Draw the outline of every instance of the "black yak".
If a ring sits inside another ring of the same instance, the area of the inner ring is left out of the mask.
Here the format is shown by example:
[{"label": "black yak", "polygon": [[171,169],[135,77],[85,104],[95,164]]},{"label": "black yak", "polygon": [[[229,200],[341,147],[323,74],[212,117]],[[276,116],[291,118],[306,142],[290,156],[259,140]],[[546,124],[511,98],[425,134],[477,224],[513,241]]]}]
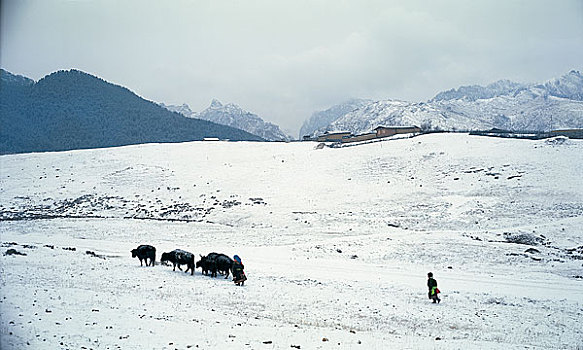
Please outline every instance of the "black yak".
[{"label": "black yak", "polygon": [[181,265],[186,264],[187,268],[185,272],[191,271],[192,276],[194,272],[195,264],[194,256],[192,253],[182,250],[176,249],[170,252],[163,253],[161,257],[161,262],[163,263],[169,261],[173,263],[173,271],[175,271],[177,265],[182,272]]},{"label": "black yak", "polygon": [[[146,266],[154,266],[156,253],[156,248],[152,246],[148,245],[141,245],[136,248],[131,250],[132,256],[132,258],[138,257],[140,261],[141,266],[143,266],[142,261],[143,260],[146,264]],[[151,259],[149,264],[147,259]]]},{"label": "black yak", "polygon": [[233,265],[233,261],[231,258],[224,254],[216,253],[212,252],[214,253],[210,253],[205,257],[209,261],[213,261],[216,265],[216,270],[223,275],[227,275],[225,277],[226,280],[229,276],[229,274]]},{"label": "black yak", "polygon": [[202,268],[202,273],[207,276],[210,271],[211,277],[215,277],[217,276],[217,272],[216,263],[214,260],[210,260],[206,257],[201,255],[200,254],[201,258],[200,260],[196,262],[196,268]]}]

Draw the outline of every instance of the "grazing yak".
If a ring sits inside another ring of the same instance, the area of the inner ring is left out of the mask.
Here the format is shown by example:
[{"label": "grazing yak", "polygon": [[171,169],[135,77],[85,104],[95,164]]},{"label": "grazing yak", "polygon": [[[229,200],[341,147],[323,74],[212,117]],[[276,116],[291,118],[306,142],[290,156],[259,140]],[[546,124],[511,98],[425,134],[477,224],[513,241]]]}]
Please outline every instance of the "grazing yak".
[{"label": "grazing yak", "polygon": [[[138,257],[140,261],[141,266],[143,266],[142,261],[143,260],[146,264],[146,266],[154,266],[155,261],[156,257],[156,248],[152,246],[148,245],[141,245],[136,248],[131,250],[132,256],[132,258]],[[151,259],[149,264],[147,259]]]},{"label": "grazing yak", "polygon": [[216,271],[217,271],[223,275],[227,275],[225,277],[226,280],[228,278],[233,264],[233,260],[224,254],[217,253],[210,253],[205,257],[201,256],[200,266],[199,266],[197,262],[197,267],[203,267],[203,273],[206,266],[210,268],[211,266],[217,270],[210,276],[215,277],[217,276]]},{"label": "grazing yak", "polygon": [[168,261],[173,262],[173,271],[175,271],[177,265],[182,272],[181,265],[186,264],[187,268],[185,272],[191,271],[191,275],[193,275],[195,266],[195,261],[194,256],[192,253],[179,249],[175,249],[174,251],[168,252],[163,253],[161,257],[161,262],[164,263]]}]

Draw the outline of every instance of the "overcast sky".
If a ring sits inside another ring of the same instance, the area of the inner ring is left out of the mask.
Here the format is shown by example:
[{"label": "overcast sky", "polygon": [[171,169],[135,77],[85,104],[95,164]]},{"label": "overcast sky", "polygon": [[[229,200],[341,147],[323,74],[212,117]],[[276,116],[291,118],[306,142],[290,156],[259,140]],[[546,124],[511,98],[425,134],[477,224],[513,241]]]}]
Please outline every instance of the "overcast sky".
[{"label": "overcast sky", "polygon": [[432,98],[439,91],[471,84],[485,84],[505,78],[521,82],[541,82],[564,74],[572,69],[583,70],[583,1],[491,0],[454,1],[292,0],[159,0],[2,0],[0,24],[0,64],[5,70],[37,80],[56,70],[76,68],[126,87],[147,99],[168,104],[189,104],[194,112],[205,109],[215,97],[224,103],[233,102],[297,136],[300,125],[316,110],[321,110],[352,97],[422,101]]}]

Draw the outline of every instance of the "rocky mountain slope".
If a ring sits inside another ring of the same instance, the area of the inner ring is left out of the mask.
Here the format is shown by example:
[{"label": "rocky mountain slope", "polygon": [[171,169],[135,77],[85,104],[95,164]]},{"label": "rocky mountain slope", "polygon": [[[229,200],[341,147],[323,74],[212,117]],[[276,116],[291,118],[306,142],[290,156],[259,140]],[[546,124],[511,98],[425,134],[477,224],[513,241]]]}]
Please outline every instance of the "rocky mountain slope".
[{"label": "rocky mountain slope", "polygon": [[183,115],[186,117],[193,117],[193,114],[195,114],[186,103],[183,104],[179,106],[177,105],[165,105],[164,103],[160,103],[159,105],[164,108],[170,111],[178,113]]},{"label": "rocky mountain slope", "polygon": [[299,138],[301,139],[304,135],[310,135],[316,130],[325,127],[340,117],[344,115],[368,104],[374,101],[367,99],[351,99],[343,103],[331,107],[325,110],[314,112],[311,117],[304,122],[300,130]]},{"label": "rocky mountain slope", "polygon": [[388,100],[372,102],[355,110],[342,115],[326,125],[312,131],[311,135],[317,135],[327,131],[340,130],[349,130],[356,134],[368,132],[379,125],[416,125],[427,130],[469,130],[497,128],[519,131],[547,131],[555,129],[583,128],[583,77],[580,72],[574,70],[558,78],[539,84],[524,84],[503,80],[484,86],[475,85],[462,87],[438,93],[434,98],[426,102],[411,102]]},{"label": "rocky mountain slope", "polygon": [[193,112],[186,103],[180,106],[172,105],[167,105],[161,104],[164,108],[181,114],[187,117],[201,119],[224,125],[229,126],[243,130],[269,141],[288,141],[293,138],[286,134],[276,125],[265,121],[257,115],[247,111],[235,104],[231,103],[224,105],[217,99],[213,99],[209,107],[199,113]]}]

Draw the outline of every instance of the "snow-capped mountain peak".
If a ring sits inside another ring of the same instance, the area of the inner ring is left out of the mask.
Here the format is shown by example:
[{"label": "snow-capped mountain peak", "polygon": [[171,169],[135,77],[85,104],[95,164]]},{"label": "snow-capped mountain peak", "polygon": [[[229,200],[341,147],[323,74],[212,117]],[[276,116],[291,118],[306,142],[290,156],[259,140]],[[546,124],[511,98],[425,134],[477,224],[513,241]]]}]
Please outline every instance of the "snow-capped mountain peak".
[{"label": "snow-capped mountain peak", "polygon": [[176,112],[183,115],[187,117],[193,117],[194,112],[191,110],[189,106],[185,103],[180,106],[174,105],[166,105],[163,103],[158,104],[162,107],[167,109],[173,112]]},{"label": "snow-capped mountain peak", "polygon": [[318,111],[312,114],[310,118],[304,122],[300,130],[300,139],[305,135],[312,135],[317,130],[322,128],[331,123],[340,117],[348,113],[373,102],[373,100],[365,99],[358,99],[354,98],[333,106],[325,110]]},{"label": "snow-capped mountain peak", "polygon": [[550,80],[543,84],[536,86],[544,89],[552,96],[570,99],[572,100],[583,101],[583,76],[579,71],[571,70],[570,72],[558,78]]},{"label": "snow-capped mountain peak", "polygon": [[392,100],[370,101],[354,109],[328,119],[315,113],[304,125],[327,122],[311,130],[310,135],[315,136],[331,130],[348,130],[355,134],[367,133],[379,125],[400,125],[405,126],[416,125],[425,130],[469,130],[497,128],[518,131],[545,131],[569,128],[583,128],[583,77],[579,71],[573,70],[561,77],[539,84],[529,84],[519,83],[508,80],[500,80],[485,86],[475,85],[463,86],[438,93],[434,98],[426,102],[409,102]]},{"label": "snow-capped mountain peak", "polygon": [[246,111],[239,106],[233,103],[222,104],[218,99],[213,99],[208,108],[198,113],[191,111],[187,104],[180,106],[169,106],[162,104],[160,105],[170,110],[177,112],[189,117],[211,121],[215,123],[229,126],[246,131],[270,141],[288,141],[292,138],[280,130],[278,126],[265,121],[257,115],[250,112]]},{"label": "snow-capped mountain peak", "polygon": [[209,107],[196,115],[196,117],[202,119],[244,130],[258,136],[270,141],[288,141],[292,138],[287,135],[276,125],[265,121],[257,115],[243,109],[239,106],[233,103],[228,103],[224,105],[216,99],[213,99]]},{"label": "snow-capped mountain peak", "polygon": [[214,99],[211,101],[210,108],[212,108],[217,109],[223,107],[223,105],[218,99]]},{"label": "snow-capped mountain peak", "polygon": [[527,87],[527,85],[510,81],[511,80],[499,80],[486,86],[474,85],[462,86],[457,89],[452,89],[438,93],[430,102],[433,102],[446,100],[463,99],[469,101],[475,101],[479,99],[485,99],[514,94],[518,91]]}]

